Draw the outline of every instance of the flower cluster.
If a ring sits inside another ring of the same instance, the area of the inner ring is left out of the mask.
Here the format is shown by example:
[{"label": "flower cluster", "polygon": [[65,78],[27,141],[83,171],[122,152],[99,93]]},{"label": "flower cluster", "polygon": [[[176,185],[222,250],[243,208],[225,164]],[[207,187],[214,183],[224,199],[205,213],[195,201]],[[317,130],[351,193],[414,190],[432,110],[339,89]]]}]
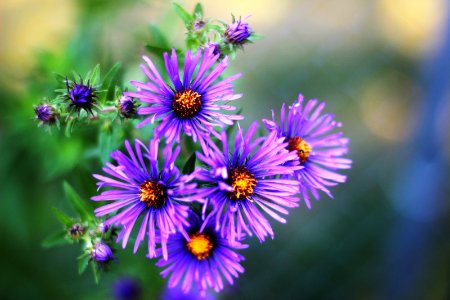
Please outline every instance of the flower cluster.
[{"label": "flower cluster", "polygon": [[[351,160],[343,157],[348,151],[348,139],[335,129],[342,125],[335,121],[333,115],[322,112],[326,104],[311,99],[304,104],[302,95],[291,106],[282,105],[278,121],[274,111],[271,119],[263,119],[266,130],[259,130],[259,123],[255,121],[244,131],[236,121],[244,119],[232,103],[243,95],[234,92],[234,81],[242,75],[239,73],[226,77],[224,73],[237,49],[253,40],[256,36],[244,19],[235,20],[219,29],[203,16],[203,10],[197,5],[192,15],[176,4],[176,8],[186,25],[188,50],[182,55],[176,48],[163,53],[164,72],[158,70],[156,62],[145,55],[141,67],[145,81],[132,80],[130,90],[115,87],[112,80],[115,69],[111,70],[102,83],[96,70],[77,81],[65,80],[66,89],[60,98],[65,106],[56,107],[48,103],[35,107],[36,118],[43,124],[53,125],[66,112],[66,118],[85,116],[90,119],[108,119],[102,115],[112,112],[121,119],[137,119],[134,124],[147,139],[125,140],[123,150],[113,150],[104,161],[103,171],[93,174],[100,192],[90,199],[96,202],[94,213],[100,221],[70,224],[67,232],[72,240],[83,239],[94,223],[98,228],[86,242],[85,260],[93,261],[98,269],[102,269],[116,259],[109,244],[111,236],[125,248],[132,243],[133,252],[137,253],[142,243],[146,242],[146,256],[150,259],[157,258],[156,266],[162,268],[161,275],[168,278],[168,286],[188,294],[195,290],[206,296],[209,289],[220,292],[226,283],[231,284],[244,272],[242,250],[248,247],[244,242],[254,235],[262,244],[268,236],[273,239],[275,235],[271,221],[286,223],[288,214],[303,202],[311,208],[311,196],[318,200],[320,190],[331,197],[330,187],[346,181],[346,177],[337,171],[351,167]],[[106,128],[112,127],[112,119],[104,123]],[[114,234],[105,235],[114,229]]]},{"label": "flower cluster", "polygon": [[[286,118],[285,105],[281,109],[280,122],[264,120],[268,133],[264,136],[257,136],[258,123],[254,122],[246,132],[239,127],[234,137],[230,137],[224,127],[243,117],[223,113],[236,108],[220,102],[235,100],[241,96],[233,93],[232,81],[240,74],[218,80],[227,65],[227,56],[219,62],[211,47],[194,53],[187,51],[181,75],[178,69],[179,61],[175,52],[163,54],[170,83],[165,82],[152,61],[146,57],[141,68],[148,78],[147,82],[131,81],[137,90],[124,95],[138,99],[142,105],[137,112],[147,118],[136,126],[145,129],[147,124],[156,123],[148,146],[136,139],[134,149],[129,142],[125,142],[126,153],[115,150],[111,155],[116,164],[107,163],[103,169],[107,176],[95,174],[99,187],[110,187],[92,200],[112,202],[96,209],[96,217],[110,215],[104,222],[122,227],[117,239],[126,247],[136,222],[141,222],[134,242],[134,253],[142,241],[147,237],[149,258],[161,257],[156,265],[165,269],[161,273],[162,277],[170,276],[169,287],[179,286],[186,294],[192,287],[204,291],[210,288],[219,292],[224,286],[223,279],[230,283],[244,271],[240,263],[244,257],[236,252],[246,247],[242,242],[254,234],[262,243],[267,236],[275,237],[269,219],[285,223],[289,210],[299,205],[300,195],[309,204],[308,191],[316,196],[319,189],[331,195],[327,187],[345,181],[345,177],[336,173],[336,169],[348,168],[352,161],[340,157],[347,152],[347,140],[339,133],[329,133],[339,125],[330,114],[321,114],[323,103],[316,107],[317,101],[312,99],[303,108],[302,97],[290,107]],[[194,171],[181,175],[176,163],[180,150],[180,142],[183,135],[191,136],[202,148],[194,154],[201,164]],[[159,141],[165,138],[166,146],[160,152]],[[214,127],[222,128],[218,133]],[[201,211],[195,204],[201,204]]]}]

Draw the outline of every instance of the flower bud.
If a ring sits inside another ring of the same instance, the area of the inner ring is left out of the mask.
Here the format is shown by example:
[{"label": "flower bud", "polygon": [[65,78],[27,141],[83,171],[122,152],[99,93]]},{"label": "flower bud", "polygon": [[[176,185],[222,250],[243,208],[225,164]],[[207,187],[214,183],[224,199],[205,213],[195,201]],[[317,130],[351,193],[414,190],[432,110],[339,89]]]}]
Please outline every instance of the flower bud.
[{"label": "flower bud", "polygon": [[80,237],[84,234],[86,230],[84,226],[80,224],[76,223],[77,224],[73,224],[68,230],[68,233],[70,237],[76,239]]},{"label": "flower bud", "polygon": [[240,45],[245,43],[252,33],[252,31],[248,24],[249,23],[242,22],[242,20],[239,20],[235,22],[228,26],[224,34],[226,42],[232,44]]},{"label": "flower bud", "polygon": [[136,108],[136,104],[132,98],[128,96],[123,96],[119,99],[118,108],[119,110],[121,115],[126,118],[131,118],[135,116],[137,112]]},{"label": "flower bud", "polygon": [[103,222],[99,224],[97,230],[98,228],[98,232],[102,233],[106,233],[109,229],[111,227]]},{"label": "flower bud", "polygon": [[46,124],[50,125],[56,122],[56,114],[55,110],[52,105],[46,104],[41,104],[43,105],[36,106],[35,109],[36,119],[40,120],[42,124]]},{"label": "flower bud", "polygon": [[91,251],[91,258],[97,262],[104,263],[114,259],[114,257],[111,248],[106,244],[102,242],[97,242]]}]

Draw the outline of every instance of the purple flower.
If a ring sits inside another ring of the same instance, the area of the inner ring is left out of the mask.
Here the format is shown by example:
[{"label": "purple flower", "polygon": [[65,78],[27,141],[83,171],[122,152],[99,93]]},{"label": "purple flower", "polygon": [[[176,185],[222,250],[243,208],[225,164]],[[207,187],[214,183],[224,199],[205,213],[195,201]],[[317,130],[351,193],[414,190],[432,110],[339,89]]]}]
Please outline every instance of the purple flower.
[{"label": "purple flower", "polygon": [[236,241],[231,247],[227,239],[222,238],[218,232],[214,229],[214,225],[206,221],[202,224],[199,217],[192,212],[189,216],[190,227],[186,229],[187,233],[186,238],[182,233],[178,233],[169,239],[168,248],[170,255],[168,260],[161,259],[155,264],[159,267],[166,268],[160,273],[164,277],[170,276],[168,287],[173,288],[179,285],[184,293],[188,293],[194,284],[194,289],[201,290],[204,295],[208,287],[213,289],[217,292],[223,289],[223,277],[231,284],[233,284],[233,277],[237,278],[244,270],[240,263],[245,258],[234,251],[248,247]]},{"label": "purple flower", "polygon": [[227,237],[231,243],[245,233],[250,235],[254,234],[263,242],[268,234],[273,238],[275,234],[262,211],[283,224],[287,221],[278,214],[289,214],[286,208],[297,207],[298,198],[294,196],[298,193],[298,181],[277,178],[281,175],[293,174],[297,166],[285,166],[286,161],[293,160],[296,156],[295,152],[290,152],[286,149],[287,143],[282,139],[277,138],[275,131],[266,137],[253,139],[258,124],[254,122],[244,137],[240,127],[234,140],[229,142],[225,131],[218,137],[222,144],[222,151],[215,145],[211,144],[212,149],[209,155],[197,154],[198,158],[206,165],[206,169],[195,173],[197,178],[206,183],[207,187],[201,188],[201,192],[213,204],[213,209],[208,218],[215,217],[216,230],[220,228],[222,237]]},{"label": "purple flower", "polygon": [[94,108],[97,98],[94,88],[91,86],[89,80],[85,86],[81,78],[80,83],[72,82],[70,86],[67,78],[66,83],[67,91],[68,95],[67,96],[70,101],[69,108],[70,110],[75,111],[79,113],[83,109],[88,113],[93,114],[92,109]]},{"label": "purple flower", "polygon": [[272,110],[272,120],[263,120],[266,126],[269,131],[275,130],[279,138],[284,138],[288,144],[287,149],[297,152],[296,162],[300,163],[303,168],[296,170],[294,176],[300,183],[300,191],[308,208],[311,208],[309,192],[315,199],[319,199],[319,195],[318,190],[322,190],[331,197],[333,197],[327,187],[333,186],[346,181],[346,176],[334,172],[339,169],[350,169],[352,161],[341,157],[348,152],[348,145],[349,139],[343,137],[343,132],[333,132],[334,129],[341,126],[341,123],[335,122],[332,114],[321,114],[325,106],[324,102],[319,103],[317,100],[309,100],[303,108],[303,96],[300,94],[297,101],[290,107],[287,116],[285,106],[283,103],[280,113],[280,123],[275,122],[275,113]]},{"label": "purple flower", "polygon": [[217,298],[213,292],[206,291],[204,290],[199,290],[195,285],[191,290],[186,293],[179,287],[176,287],[172,288],[166,287],[161,296],[159,299],[162,300],[217,300]]},{"label": "purple flower", "polygon": [[114,259],[114,257],[111,248],[106,244],[102,242],[97,242],[91,251],[91,256],[93,260],[99,263],[105,263],[109,261]]},{"label": "purple flower", "polygon": [[248,23],[243,22],[240,18],[239,20],[235,22],[228,26],[224,34],[226,42],[232,44],[241,45],[248,41],[248,39],[251,35],[253,30],[249,27]]},{"label": "purple flower", "polygon": [[121,115],[126,118],[130,118],[134,117],[137,113],[137,107],[135,101],[130,97],[126,96],[122,96],[119,100],[118,106],[117,106]]},{"label": "purple flower", "polygon": [[112,292],[113,290],[113,293],[114,299],[119,300],[135,300],[142,299],[142,290],[141,285],[137,281],[132,278],[124,277],[125,278],[121,278],[114,282]]},{"label": "purple flower", "polygon": [[36,115],[36,119],[40,120],[41,124],[45,124],[50,125],[54,124],[57,118],[56,115],[55,109],[51,105],[47,104],[42,104],[40,105],[35,107],[34,110]]},{"label": "purple flower", "polygon": [[[146,83],[130,81],[137,88],[137,92],[126,92],[125,95],[137,98],[149,106],[138,108],[138,115],[151,115],[137,126],[141,127],[158,119],[162,120],[154,131],[155,138],[167,137],[167,144],[175,140],[179,143],[181,131],[193,137],[194,141],[198,140],[204,149],[206,148],[205,140],[209,136],[213,126],[233,125],[233,120],[239,120],[244,118],[238,115],[226,115],[219,110],[233,111],[235,107],[229,105],[229,101],[238,99],[242,96],[233,94],[232,81],[242,74],[237,74],[216,82],[216,80],[228,66],[227,56],[215,65],[220,55],[213,55],[214,48],[209,48],[204,50],[199,50],[193,55],[189,50],[186,54],[182,79],[179,74],[178,59],[174,49],[170,58],[168,53],[164,54],[165,65],[171,84],[164,82],[161,76],[150,59],[144,56],[143,58],[148,65],[140,65],[143,71],[150,80]],[[226,103],[217,103],[224,100]]]},{"label": "purple flower", "polygon": [[109,177],[96,174],[92,175],[97,179],[99,188],[104,187],[112,188],[102,192],[101,195],[92,197],[93,201],[111,201],[112,203],[99,207],[94,211],[97,217],[109,214],[115,214],[104,221],[105,225],[117,224],[123,226],[118,236],[117,242],[122,241],[122,247],[125,248],[134,226],[139,218],[141,224],[134,245],[135,253],[144,238],[148,234],[148,253],[151,258],[156,256],[155,249],[157,239],[161,244],[164,258],[168,258],[166,245],[169,234],[174,233],[178,230],[182,230],[182,225],[186,223],[188,207],[179,202],[189,202],[195,200],[188,195],[195,191],[196,184],[187,184],[188,176],[181,176],[179,171],[174,162],[180,151],[180,146],[173,151],[171,146],[166,146],[163,153],[164,161],[160,170],[158,166],[158,140],[151,140],[148,148],[140,141],[136,139],[134,151],[128,141],[125,142],[127,154],[117,150],[110,155],[117,163],[117,166],[107,162],[103,170]]}]

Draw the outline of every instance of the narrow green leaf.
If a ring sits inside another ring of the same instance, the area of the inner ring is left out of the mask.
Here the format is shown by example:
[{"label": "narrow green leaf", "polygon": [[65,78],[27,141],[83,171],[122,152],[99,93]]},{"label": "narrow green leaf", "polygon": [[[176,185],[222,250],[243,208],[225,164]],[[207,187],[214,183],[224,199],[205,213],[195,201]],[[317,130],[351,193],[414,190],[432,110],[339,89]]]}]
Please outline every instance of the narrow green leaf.
[{"label": "narrow green leaf", "polygon": [[53,207],[52,210],[54,214],[58,219],[61,223],[67,227],[68,227],[72,226],[73,222],[71,218],[57,208],[55,207]]},{"label": "narrow green leaf", "polygon": [[94,68],[90,74],[86,79],[90,81],[90,83],[92,86],[96,86],[99,85],[100,81],[100,66],[98,63]]},{"label": "narrow green leaf", "polygon": [[203,16],[203,8],[200,2],[198,2],[195,7],[194,10],[193,14],[196,16],[198,16],[202,18]]},{"label": "narrow green leaf", "polygon": [[196,158],[196,153],[194,152],[187,161],[183,168],[182,174],[190,174],[195,170]]},{"label": "narrow green leaf", "polygon": [[92,215],[89,213],[91,209],[87,204],[78,194],[71,186],[70,184],[65,181],[64,180],[63,186],[66,197],[69,201],[74,210],[78,213],[82,221],[88,221],[92,219]]},{"label": "narrow green leaf", "polygon": [[165,52],[169,52],[170,49],[167,49],[152,45],[149,45],[149,44],[145,46],[148,51],[153,54],[159,58],[161,58]]},{"label": "narrow green leaf", "polygon": [[105,101],[110,101],[115,100],[115,89],[117,84],[118,86],[120,79],[120,70],[122,65],[119,61],[110,69],[104,78],[103,81],[101,89],[106,91]]},{"label": "narrow green leaf", "polygon": [[185,26],[190,26],[192,23],[194,19],[192,15],[187,12],[182,6],[177,3],[174,3],[175,10],[177,14],[178,14],[185,24]]},{"label": "narrow green leaf", "polygon": [[85,253],[78,257],[79,262],[78,264],[78,268],[79,274],[83,274],[86,269],[88,265],[91,258],[89,254],[87,253]]},{"label": "narrow green leaf", "polygon": [[100,279],[100,271],[98,269],[97,265],[94,263],[91,264],[94,276],[95,282],[97,284],[99,283]]},{"label": "narrow green leaf", "polygon": [[168,49],[171,47],[170,44],[164,34],[159,28],[158,26],[154,24],[150,24],[149,27],[150,33],[151,33],[154,44],[155,44],[162,48]]},{"label": "narrow green leaf", "polygon": [[58,73],[53,73],[55,78],[58,83],[65,83],[66,79],[66,77]]},{"label": "narrow green leaf", "polygon": [[65,244],[69,244],[72,242],[67,239],[66,240],[67,233],[66,231],[62,231],[57,233],[56,233],[47,237],[42,243],[42,246],[45,248],[49,248],[60,245]]}]

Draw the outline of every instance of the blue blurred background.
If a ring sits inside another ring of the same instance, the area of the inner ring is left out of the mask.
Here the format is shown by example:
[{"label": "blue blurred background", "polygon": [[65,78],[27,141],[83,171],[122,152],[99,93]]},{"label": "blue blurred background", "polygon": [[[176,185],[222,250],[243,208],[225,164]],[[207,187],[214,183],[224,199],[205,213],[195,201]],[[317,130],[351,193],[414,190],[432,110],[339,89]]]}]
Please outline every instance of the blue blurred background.
[{"label": "blue blurred background", "polygon": [[[246,127],[252,120],[270,117],[271,109],[278,110],[282,102],[292,102],[300,91],[308,98],[316,98],[327,101],[327,111],[335,113],[351,143],[349,157],[354,160],[353,168],[347,172],[348,182],[333,189],[334,200],[323,197],[309,210],[304,206],[291,212],[287,225],[275,224],[276,238],[261,245],[253,239],[250,248],[244,252],[246,272],[219,297],[227,299],[450,299],[450,220],[449,216],[450,110],[450,4],[444,0],[283,0],[224,1],[202,1],[207,16],[230,22],[230,13],[240,16],[252,15],[247,21],[264,39],[246,47],[232,64],[230,72],[243,72],[235,90],[244,94],[242,105]],[[63,197],[61,182],[65,179],[82,191],[86,200],[95,193],[95,184],[89,174],[100,169],[99,162],[90,156],[85,146],[96,143],[96,137],[89,129],[75,131],[72,138],[47,134],[34,123],[33,106],[56,87],[52,72],[66,74],[73,70],[82,74],[99,62],[106,71],[117,61],[124,62],[124,79],[140,78],[139,66],[141,54],[146,54],[144,45],[151,40],[146,26],[150,23],[159,24],[175,47],[183,46],[184,29],[169,1],[69,0],[1,0],[0,5],[0,167],[1,299],[103,299],[112,297],[115,284],[123,277],[132,278],[140,285],[144,299],[157,299],[165,284],[152,262],[140,256],[132,256],[129,249],[118,253],[120,263],[113,266],[114,273],[105,275],[97,287],[89,271],[79,277],[75,258],[79,255],[79,245],[47,249],[41,247],[41,240],[61,227],[51,213],[52,205],[71,212]],[[191,11],[195,1],[181,1]]]}]

